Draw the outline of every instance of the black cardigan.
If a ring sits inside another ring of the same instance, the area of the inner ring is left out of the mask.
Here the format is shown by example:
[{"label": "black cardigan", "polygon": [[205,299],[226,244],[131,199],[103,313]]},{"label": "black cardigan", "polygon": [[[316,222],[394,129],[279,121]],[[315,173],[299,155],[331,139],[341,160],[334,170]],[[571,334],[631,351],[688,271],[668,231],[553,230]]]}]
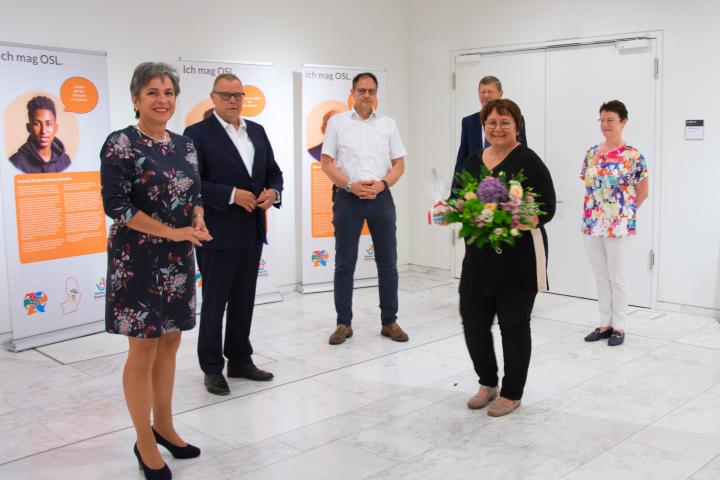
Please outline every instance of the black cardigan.
[{"label": "black cardigan", "polygon": [[[499,296],[506,294],[538,292],[535,254],[532,237],[529,231],[521,231],[522,235],[517,239],[514,246],[502,245],[500,254],[487,244],[482,247],[474,245],[466,245],[466,252],[463,262],[459,290],[460,295],[467,295],[474,298]],[[505,159],[491,171],[496,177],[500,171],[504,171],[508,180],[522,170],[525,176],[523,187],[531,187],[538,195],[535,200],[542,203],[541,209],[548,213],[539,217],[542,236],[547,259],[548,246],[547,235],[543,226],[554,217],[556,206],[555,192],[549,170],[535,152],[523,145],[518,145]],[[464,163],[463,168],[478,178],[482,165],[482,151],[468,157]]]}]

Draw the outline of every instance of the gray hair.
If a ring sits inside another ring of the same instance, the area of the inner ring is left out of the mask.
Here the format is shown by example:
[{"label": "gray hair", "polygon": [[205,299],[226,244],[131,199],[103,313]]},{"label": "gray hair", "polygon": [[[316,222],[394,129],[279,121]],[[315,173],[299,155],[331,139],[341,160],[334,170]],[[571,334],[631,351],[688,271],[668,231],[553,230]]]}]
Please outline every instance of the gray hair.
[{"label": "gray hair", "polygon": [[167,63],[157,62],[143,62],[136,67],[133,73],[130,85],[130,91],[133,98],[138,98],[143,87],[147,85],[153,78],[166,76],[171,80],[176,96],[180,94],[179,77],[175,68]]}]

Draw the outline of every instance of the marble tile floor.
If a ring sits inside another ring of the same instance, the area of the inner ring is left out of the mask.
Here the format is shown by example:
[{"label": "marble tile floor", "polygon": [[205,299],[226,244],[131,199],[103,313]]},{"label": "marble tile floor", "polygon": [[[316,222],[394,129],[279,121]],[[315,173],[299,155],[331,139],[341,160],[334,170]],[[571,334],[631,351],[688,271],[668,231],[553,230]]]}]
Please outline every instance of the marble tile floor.
[{"label": "marble tile floor", "polygon": [[[478,383],[465,348],[457,305],[457,283],[447,272],[413,267],[400,274],[400,323],[411,336],[408,343],[395,343],[379,335],[376,287],[355,291],[354,337],[338,347],[326,344],[335,323],[332,292],[307,295],[286,293],[283,302],[257,306],[253,329],[254,361],[276,375],[268,384],[230,379],[232,394],[223,398],[206,393],[195,355],[196,331],[186,332],[178,355],[174,408],[177,428],[187,439],[203,448],[201,458],[177,461],[162,449],[175,479],[343,479],[613,479],[720,479],[720,325],[716,319],[696,315],[631,308],[625,345],[613,349],[602,343],[587,344],[582,340],[599,319],[594,301],[547,294],[539,295],[533,314],[533,357],[522,408],[499,420],[464,407]],[[120,378],[124,360],[125,338],[99,334],[19,353],[0,351],[0,479],[141,479],[132,452],[134,435],[123,399]]]}]

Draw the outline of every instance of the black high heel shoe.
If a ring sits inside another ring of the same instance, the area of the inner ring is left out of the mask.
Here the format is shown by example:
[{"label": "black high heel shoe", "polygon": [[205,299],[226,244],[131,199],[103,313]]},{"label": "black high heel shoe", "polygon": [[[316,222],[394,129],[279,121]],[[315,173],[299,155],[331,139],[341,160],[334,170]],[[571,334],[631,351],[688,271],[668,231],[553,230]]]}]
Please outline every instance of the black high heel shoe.
[{"label": "black high heel shoe", "polygon": [[161,445],[167,449],[172,454],[174,458],[181,459],[186,459],[198,457],[201,453],[201,449],[188,443],[185,447],[178,446],[173,444],[163,437],[153,428],[152,430],[157,444]]},{"label": "black high heel shoe", "polygon": [[145,465],[142,460],[141,456],[137,447],[137,443],[135,443],[134,448],[134,452],[139,464],[139,469],[143,471],[146,480],[172,480],[172,475],[171,471],[166,463],[161,469],[152,469]]}]

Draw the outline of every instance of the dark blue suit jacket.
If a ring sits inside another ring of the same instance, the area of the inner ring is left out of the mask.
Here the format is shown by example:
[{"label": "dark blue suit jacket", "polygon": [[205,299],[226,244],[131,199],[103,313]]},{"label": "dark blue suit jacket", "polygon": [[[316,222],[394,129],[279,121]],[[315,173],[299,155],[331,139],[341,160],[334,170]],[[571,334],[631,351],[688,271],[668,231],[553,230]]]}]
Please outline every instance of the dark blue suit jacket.
[{"label": "dark blue suit jacket", "polygon": [[282,172],[275,161],[272,147],[262,126],[254,122],[245,119],[248,134],[254,146],[255,152],[252,172],[248,172],[237,149],[214,114],[208,118],[185,129],[184,134],[193,140],[198,154],[199,170],[202,182],[202,193],[206,225],[214,239],[203,244],[204,249],[229,250],[248,248],[260,242],[267,243],[266,232],[265,211],[257,208],[251,214],[237,204],[228,204],[234,187],[251,191],[257,196],[264,189],[273,189],[281,193],[283,186]]},{"label": "dark blue suit jacket", "polygon": [[[467,157],[483,149],[482,134],[482,125],[480,121],[480,111],[473,114],[462,118],[461,138],[454,171],[454,174],[460,173],[463,167],[463,163]],[[523,145],[527,146],[525,127],[519,131],[519,140]]]}]

